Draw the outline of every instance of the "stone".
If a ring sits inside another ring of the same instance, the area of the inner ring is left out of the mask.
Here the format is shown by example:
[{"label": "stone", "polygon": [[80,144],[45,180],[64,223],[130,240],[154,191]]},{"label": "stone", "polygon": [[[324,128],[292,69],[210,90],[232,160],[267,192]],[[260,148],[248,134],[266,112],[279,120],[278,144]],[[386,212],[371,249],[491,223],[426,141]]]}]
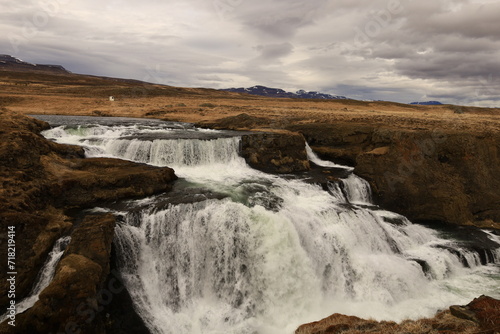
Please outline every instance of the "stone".
[{"label": "stone", "polygon": [[[295,332],[297,334],[316,334],[347,333],[352,334],[375,333],[400,333],[423,334],[433,333],[448,334],[460,334],[481,333],[494,334],[498,333],[499,323],[499,310],[498,305],[499,301],[489,297],[483,296],[476,299],[466,306],[453,306],[448,310],[437,313],[433,318],[429,318],[416,320],[406,320],[400,323],[384,321],[378,321],[362,319],[357,317],[338,314],[334,314],[321,320],[299,326]],[[459,314],[458,318],[455,314]]]},{"label": "stone", "polygon": [[310,169],[310,166],[305,149],[305,140],[300,134],[284,132],[286,133],[259,133],[243,135],[241,153],[251,167],[268,172],[277,173],[289,173],[306,171]]},{"label": "stone", "polygon": [[471,311],[466,308],[461,306],[453,305],[454,306],[450,306],[450,311],[452,315],[458,318],[459,318],[476,322],[478,322],[474,312]]}]

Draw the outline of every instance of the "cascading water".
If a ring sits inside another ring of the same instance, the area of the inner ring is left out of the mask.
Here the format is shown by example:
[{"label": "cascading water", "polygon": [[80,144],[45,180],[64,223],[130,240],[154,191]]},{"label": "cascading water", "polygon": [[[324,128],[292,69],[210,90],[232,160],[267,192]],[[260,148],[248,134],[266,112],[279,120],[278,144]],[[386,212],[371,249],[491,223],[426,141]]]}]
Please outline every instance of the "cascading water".
[{"label": "cascading water", "polygon": [[[499,268],[497,264],[482,265],[480,256],[454,240],[443,239],[438,232],[422,226],[412,224],[404,217],[381,209],[371,204],[369,187],[365,181],[352,174],[338,182],[329,182],[328,191],[298,179],[286,179],[251,169],[239,155],[239,137],[195,139],[182,135],[184,131],[132,125],[108,126],[99,125],[79,128],[63,126],[46,131],[44,135],[60,142],[84,145],[88,156],[112,156],[160,166],[172,166],[180,178],[183,189],[195,189],[217,195],[180,203],[165,201],[162,196],[127,203],[137,208],[122,215],[115,236],[120,271],[138,312],[152,333],[291,333],[299,325],[337,312],[378,319],[400,320],[434,315],[437,310],[456,303],[462,304],[483,293],[498,297]],[[177,138],[151,135],[170,131],[179,131]],[[315,164],[334,167],[316,157],[309,155]],[[491,262],[500,262],[498,247],[492,253]],[[491,242],[499,241],[495,234],[485,234]]]},{"label": "cascading water", "polygon": [[[57,240],[54,246],[39,273],[36,283],[32,289],[30,295],[19,302],[16,306],[16,312],[21,313],[30,308],[38,301],[39,295],[50,283],[55,273],[56,267],[71,239],[68,235]],[[0,323],[4,321],[7,317],[7,314],[0,317]]]}]

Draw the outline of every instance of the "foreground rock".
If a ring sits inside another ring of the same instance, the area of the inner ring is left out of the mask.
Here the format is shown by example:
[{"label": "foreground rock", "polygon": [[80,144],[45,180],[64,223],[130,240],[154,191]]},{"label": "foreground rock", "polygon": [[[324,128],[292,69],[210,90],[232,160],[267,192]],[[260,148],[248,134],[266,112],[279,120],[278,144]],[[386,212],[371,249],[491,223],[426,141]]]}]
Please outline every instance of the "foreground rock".
[{"label": "foreground rock", "polygon": [[[109,201],[127,198],[148,196],[160,192],[168,191],[176,177],[173,170],[169,168],[160,168],[113,159],[83,159],[83,150],[78,147],[57,144],[49,141],[38,133],[42,130],[48,128],[48,124],[14,113],[0,110],[0,184],[0,224],[3,231],[10,227],[16,231],[16,300],[19,301],[29,293],[39,271],[57,239],[69,233],[75,222],[64,213],[69,209],[80,209]],[[88,273],[92,278],[99,271],[95,265],[79,256],[75,255],[65,261],[66,266],[71,273],[78,266],[86,275],[64,277],[69,280],[76,279],[72,282],[65,282],[74,289],[84,288],[81,284],[91,284],[84,279]],[[1,262],[0,289],[8,292],[6,260]],[[99,243],[98,234],[89,233],[85,244]],[[9,301],[7,294],[1,294],[0,299],[0,308],[5,309]],[[7,247],[1,247],[0,258],[7,259]],[[7,233],[0,235],[2,245],[6,243]],[[50,313],[51,308],[44,308]],[[54,315],[46,314],[48,318]]]},{"label": "foreground rock", "polygon": [[465,306],[452,306],[449,310],[438,313],[434,318],[414,321],[407,320],[399,324],[385,321],[379,322],[371,320],[365,320],[357,317],[335,314],[319,321],[300,326],[295,332],[297,334],[324,334],[347,333],[351,334],[372,333],[382,333],[442,334],[465,333],[475,333],[494,334],[500,332],[500,301],[486,296],[481,296]]},{"label": "foreground rock", "polygon": [[68,332],[99,333],[104,323],[104,314],[99,312],[103,302],[112,297],[111,291],[102,292],[103,285],[109,273],[111,245],[113,240],[115,220],[112,215],[88,217],[78,225],[72,234],[71,241],[57,267],[54,278],[48,287],[43,290],[34,306],[17,316],[15,328],[10,327],[5,323],[1,324],[0,331],[15,333],[64,333]]}]

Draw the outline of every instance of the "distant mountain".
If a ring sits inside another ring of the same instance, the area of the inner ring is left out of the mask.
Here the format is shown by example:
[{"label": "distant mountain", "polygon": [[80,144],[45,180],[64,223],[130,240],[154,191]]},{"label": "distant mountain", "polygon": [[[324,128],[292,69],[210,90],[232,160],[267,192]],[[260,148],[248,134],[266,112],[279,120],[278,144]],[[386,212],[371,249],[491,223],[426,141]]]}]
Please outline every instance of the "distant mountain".
[{"label": "distant mountain", "polygon": [[258,85],[248,88],[238,88],[220,89],[224,91],[240,93],[245,93],[253,95],[282,98],[291,98],[314,99],[348,99],[344,96],[336,96],[320,92],[300,90],[294,93],[292,92],[286,92],[285,90],[277,88],[271,88],[263,86]]},{"label": "distant mountain", "polygon": [[62,66],[58,65],[36,64],[31,63],[23,61],[19,59],[9,55],[1,54],[0,57],[0,71],[17,71],[30,72],[34,71],[39,72],[65,73],[71,73]]},{"label": "distant mountain", "polygon": [[416,105],[442,105],[442,103],[438,101],[429,101],[425,102],[413,102],[409,104]]}]

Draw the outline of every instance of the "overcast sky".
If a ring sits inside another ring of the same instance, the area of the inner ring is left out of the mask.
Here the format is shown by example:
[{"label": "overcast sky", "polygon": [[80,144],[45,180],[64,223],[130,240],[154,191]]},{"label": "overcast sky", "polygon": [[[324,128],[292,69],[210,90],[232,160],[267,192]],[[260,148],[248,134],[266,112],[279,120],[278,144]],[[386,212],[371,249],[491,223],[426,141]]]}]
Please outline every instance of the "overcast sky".
[{"label": "overcast sky", "polygon": [[371,99],[404,102],[438,100],[447,103],[484,106],[500,106],[500,1],[494,0],[194,0],[0,0],[0,53],[9,54],[30,62],[60,64],[73,72],[135,79],[177,86],[222,88],[251,86],[259,84],[294,91],[300,89],[313,90],[365,100]]}]

